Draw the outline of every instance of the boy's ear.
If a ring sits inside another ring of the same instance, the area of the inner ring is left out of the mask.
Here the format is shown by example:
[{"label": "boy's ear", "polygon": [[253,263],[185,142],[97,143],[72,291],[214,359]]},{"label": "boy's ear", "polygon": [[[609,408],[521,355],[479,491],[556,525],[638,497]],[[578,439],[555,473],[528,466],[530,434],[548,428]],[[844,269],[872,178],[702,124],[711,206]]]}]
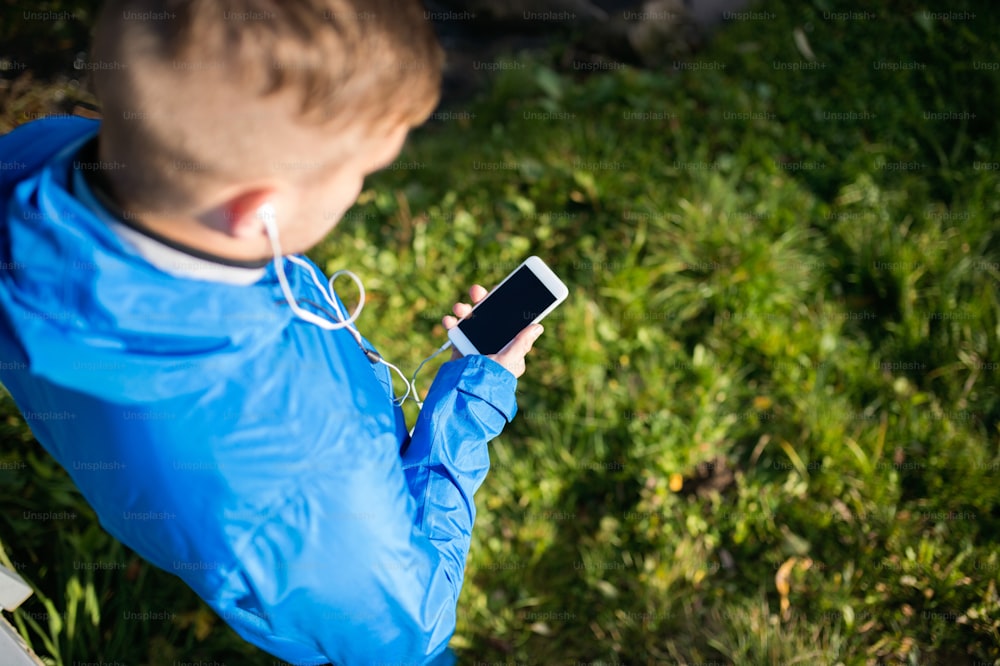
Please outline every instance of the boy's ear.
[{"label": "boy's ear", "polygon": [[223,218],[224,231],[229,235],[236,238],[256,238],[265,234],[264,222],[260,214],[261,208],[268,205],[273,212],[277,193],[271,189],[255,189],[240,194],[228,200],[223,206]]}]

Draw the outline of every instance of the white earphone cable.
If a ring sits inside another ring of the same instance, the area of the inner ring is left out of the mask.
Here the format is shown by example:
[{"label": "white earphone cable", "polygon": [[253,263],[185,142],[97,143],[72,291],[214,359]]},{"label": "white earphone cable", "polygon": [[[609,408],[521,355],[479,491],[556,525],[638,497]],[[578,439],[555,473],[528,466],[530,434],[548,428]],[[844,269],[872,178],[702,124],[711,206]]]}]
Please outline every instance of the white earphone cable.
[{"label": "white earphone cable", "polygon": [[[404,383],[406,390],[402,397],[396,397],[390,384],[389,390],[394,396],[393,402],[400,407],[410,395],[419,408],[423,405],[415,385],[417,375],[426,363],[452,346],[450,340],[420,363],[410,379],[396,366],[382,358],[378,353],[365,347],[363,338],[353,325],[363,310],[366,298],[366,293],[362,282],[358,276],[349,270],[343,269],[332,274],[328,281],[327,289],[324,289],[311,264],[299,257],[292,255],[287,256],[289,261],[307,270],[313,282],[327,303],[332,307],[340,321],[334,322],[319,316],[300,307],[296,302],[284,271],[284,260],[278,235],[274,205],[267,202],[258,208],[257,215],[264,225],[272,250],[276,276],[285,299],[295,315],[301,319],[327,330],[347,329],[368,359],[380,363],[395,371]],[[359,291],[358,304],[349,318],[345,318],[335,296],[334,283],[342,275],[346,275],[354,282]]]}]

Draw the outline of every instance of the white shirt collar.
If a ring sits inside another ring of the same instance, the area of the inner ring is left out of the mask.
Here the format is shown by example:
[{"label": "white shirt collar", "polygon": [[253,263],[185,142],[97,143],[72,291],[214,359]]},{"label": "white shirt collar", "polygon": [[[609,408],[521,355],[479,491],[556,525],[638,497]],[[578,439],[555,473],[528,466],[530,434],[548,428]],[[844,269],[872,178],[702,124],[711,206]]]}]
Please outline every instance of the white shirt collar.
[{"label": "white shirt collar", "polygon": [[266,268],[245,268],[217,263],[191,255],[169,246],[130,227],[114,217],[96,198],[79,169],[73,169],[72,184],[74,195],[117,235],[122,241],[150,264],[167,273],[178,277],[237,285],[250,285],[261,279],[266,272]]}]

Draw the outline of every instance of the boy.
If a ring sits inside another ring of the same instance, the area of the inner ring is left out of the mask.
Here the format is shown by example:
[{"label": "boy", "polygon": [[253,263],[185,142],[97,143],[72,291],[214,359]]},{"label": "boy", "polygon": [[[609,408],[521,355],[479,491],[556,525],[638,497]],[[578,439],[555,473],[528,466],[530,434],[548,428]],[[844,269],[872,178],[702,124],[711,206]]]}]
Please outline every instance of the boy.
[{"label": "boy", "polygon": [[[359,194],[365,176],[394,160],[409,128],[423,121],[437,103],[442,55],[418,3],[351,0],[111,0],[99,18],[90,67],[104,120],[54,119],[30,123],[0,139],[0,201],[5,212],[0,236],[0,357],[1,377],[41,444],[66,468],[109,532],[154,564],[179,576],[245,639],[292,664],[427,662],[443,652],[452,633],[475,511],[473,496],[489,470],[487,444],[516,413],[515,386],[540,326],[529,327],[499,355],[453,359],[438,371],[411,437],[393,397],[389,373],[303,258],[282,255],[304,251],[323,238]],[[464,317],[472,306],[459,303],[453,313]],[[473,287],[474,303],[486,291]]]}]

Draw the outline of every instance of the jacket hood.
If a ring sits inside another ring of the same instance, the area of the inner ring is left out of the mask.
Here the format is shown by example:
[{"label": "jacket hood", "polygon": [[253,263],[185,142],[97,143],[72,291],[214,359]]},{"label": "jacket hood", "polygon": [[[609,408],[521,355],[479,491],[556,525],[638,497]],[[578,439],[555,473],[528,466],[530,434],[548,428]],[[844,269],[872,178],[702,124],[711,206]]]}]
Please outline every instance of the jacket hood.
[{"label": "jacket hood", "polygon": [[[163,398],[166,392],[199,390],[185,371],[195,362],[224,374],[228,366],[235,367],[241,357],[276,339],[293,317],[280,291],[272,263],[258,283],[244,286],[179,277],[162,271],[139,255],[87,207],[73,197],[69,185],[77,151],[98,131],[99,122],[73,118],[37,121],[0,139],[0,158],[9,166],[0,173],[0,202],[5,213],[0,234],[0,297],[8,335],[15,338],[33,372],[71,388],[92,375],[88,370],[121,368],[123,372],[104,374],[110,384],[105,390],[142,400],[145,393]],[[138,364],[156,372],[158,387],[148,387],[149,372],[124,372]],[[85,340],[89,358],[67,358],[67,349],[81,350],[80,340]],[[285,269],[295,291],[302,276],[286,261]],[[174,375],[184,378],[173,391],[169,385]],[[212,384],[214,373],[204,373],[206,386]],[[142,382],[130,381],[129,376],[146,377]]]}]

